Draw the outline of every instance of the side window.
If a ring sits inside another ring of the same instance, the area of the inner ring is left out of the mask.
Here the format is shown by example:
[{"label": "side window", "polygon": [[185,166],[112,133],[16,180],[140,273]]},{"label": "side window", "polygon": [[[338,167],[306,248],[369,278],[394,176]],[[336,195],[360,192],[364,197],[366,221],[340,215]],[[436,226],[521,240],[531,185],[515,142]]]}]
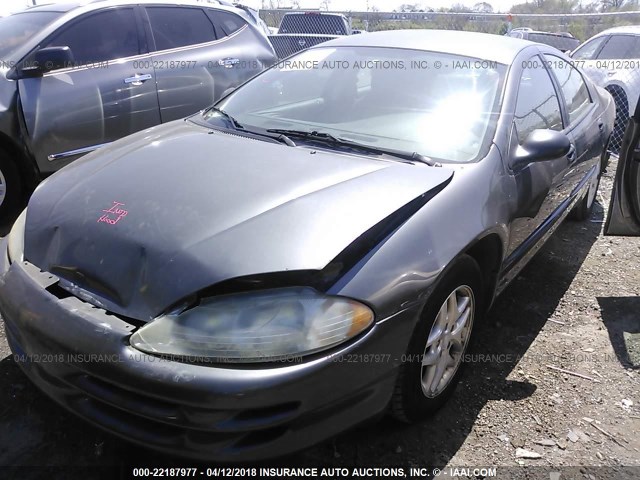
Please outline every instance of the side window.
[{"label": "side window", "polygon": [[584,60],[594,60],[596,53],[600,47],[608,38],[607,36],[602,36],[594,39],[584,44],[571,55],[573,59]]},{"label": "side window", "polygon": [[535,56],[530,63],[537,64],[534,68],[524,68],[520,81],[514,120],[517,132],[519,143],[522,144],[528,135],[536,129],[548,129],[560,131],[563,127],[560,109],[560,104],[553,84],[547,71]]},{"label": "side window", "polygon": [[207,11],[216,28],[219,39],[230,35],[244,26],[245,24],[244,20],[235,14],[217,10],[209,9]]},{"label": "side window", "polygon": [[552,42],[556,39],[553,36],[542,33],[530,33],[528,37],[528,40],[549,45],[552,45]]},{"label": "side window", "polygon": [[598,55],[598,59],[627,59],[640,58],[640,52],[638,51],[639,43],[637,41],[638,37],[631,35],[612,35]]},{"label": "side window", "polygon": [[155,43],[158,51],[205,43],[216,39],[214,28],[211,22],[203,10],[199,8],[167,7],[147,7],[146,10],[148,14]]},{"label": "side window", "polygon": [[72,52],[76,63],[80,64],[101,62],[138,55],[140,51],[138,33],[133,8],[119,8],[93,14],[78,20],[65,29],[46,45],[46,47],[61,46],[68,46]]},{"label": "side window", "polygon": [[589,108],[591,101],[588,89],[579,71],[560,58],[552,55],[545,55],[545,58],[558,81],[562,90],[567,106],[570,124],[580,117],[585,110]]}]

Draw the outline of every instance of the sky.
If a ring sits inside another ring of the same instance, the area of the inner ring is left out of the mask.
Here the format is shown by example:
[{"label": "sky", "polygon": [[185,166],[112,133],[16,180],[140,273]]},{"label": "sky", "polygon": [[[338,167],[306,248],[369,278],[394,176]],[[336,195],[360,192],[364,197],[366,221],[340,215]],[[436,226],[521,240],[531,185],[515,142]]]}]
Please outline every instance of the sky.
[{"label": "sky", "polygon": [[[456,0],[452,1],[440,0],[368,0],[369,7],[376,7],[381,11],[392,11],[400,5],[404,3],[419,3],[431,8],[449,7],[453,4],[457,3],[461,3],[468,6],[472,6],[480,0]],[[330,7],[333,10],[344,11],[366,11],[367,7],[367,0],[330,0]],[[0,0],[0,15],[5,15],[9,13],[23,8],[27,5],[31,5],[31,0]],[[509,7],[514,4],[523,2],[525,0],[486,0],[493,6],[495,11],[508,11]],[[299,0],[300,4],[302,8],[318,8],[321,0]],[[243,3],[258,9],[262,4],[261,0],[243,0]],[[57,3],[66,2],[70,0],[38,0],[38,3]],[[280,0],[284,4],[288,0]]]}]

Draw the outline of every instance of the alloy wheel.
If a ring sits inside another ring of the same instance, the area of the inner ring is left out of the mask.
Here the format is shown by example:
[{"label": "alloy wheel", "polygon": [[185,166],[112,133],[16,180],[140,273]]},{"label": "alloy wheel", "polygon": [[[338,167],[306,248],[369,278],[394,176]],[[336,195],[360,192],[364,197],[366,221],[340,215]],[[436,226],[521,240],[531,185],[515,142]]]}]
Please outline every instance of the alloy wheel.
[{"label": "alloy wheel", "polygon": [[426,397],[434,398],[444,391],[454,376],[461,363],[469,338],[474,319],[475,303],[472,289],[465,285],[457,288],[453,291],[442,305],[429,334],[422,359],[421,378],[422,391]]}]

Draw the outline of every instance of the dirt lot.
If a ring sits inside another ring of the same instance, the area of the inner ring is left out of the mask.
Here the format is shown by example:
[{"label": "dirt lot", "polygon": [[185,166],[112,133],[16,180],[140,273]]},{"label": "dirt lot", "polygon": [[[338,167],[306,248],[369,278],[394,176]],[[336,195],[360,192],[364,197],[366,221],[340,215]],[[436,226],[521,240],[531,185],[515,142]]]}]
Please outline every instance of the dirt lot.
[{"label": "dirt lot", "polygon": [[[605,466],[611,469],[585,468],[574,470],[578,478],[640,478],[640,291],[640,239],[601,237],[604,213],[602,205],[607,205],[615,162],[604,176],[598,205],[591,220],[583,223],[567,222],[499,299],[479,331],[468,360],[472,361],[451,401],[429,422],[409,427],[387,419],[354,430],[297,455],[294,463],[319,466],[436,466],[440,467],[497,466]],[[87,425],[53,404],[24,377],[12,359],[0,327],[0,465],[44,465],[49,466],[194,464],[177,459],[169,459],[112,437]],[[88,478],[88,474],[53,469],[46,472],[48,478]],[[21,471],[19,478],[40,478],[45,471]],[[519,458],[519,447],[540,458]],[[277,465],[290,465],[294,459],[282,459]],[[507,478],[513,478],[523,469],[513,469]],[[583,376],[560,372],[557,367]]]}]

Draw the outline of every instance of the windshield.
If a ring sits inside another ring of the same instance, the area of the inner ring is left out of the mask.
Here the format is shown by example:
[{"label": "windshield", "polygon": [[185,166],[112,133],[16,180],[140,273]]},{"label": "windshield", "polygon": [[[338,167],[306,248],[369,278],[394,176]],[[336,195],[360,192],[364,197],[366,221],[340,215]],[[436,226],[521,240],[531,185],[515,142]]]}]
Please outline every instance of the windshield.
[{"label": "windshield", "polygon": [[[491,142],[494,126],[498,116],[498,105],[506,69],[504,65],[441,53],[387,48],[355,47],[310,49],[277,65],[235,91],[217,105],[246,128],[299,130],[309,132],[316,131],[376,148],[415,152],[441,161],[470,162],[478,158],[484,146]],[[205,121],[224,127],[226,121],[215,111],[204,112]]]},{"label": "windshield", "polygon": [[0,19],[0,61],[7,61],[10,54],[18,47],[22,46],[26,42],[35,34],[63,14],[59,12],[23,12],[12,15]]}]

